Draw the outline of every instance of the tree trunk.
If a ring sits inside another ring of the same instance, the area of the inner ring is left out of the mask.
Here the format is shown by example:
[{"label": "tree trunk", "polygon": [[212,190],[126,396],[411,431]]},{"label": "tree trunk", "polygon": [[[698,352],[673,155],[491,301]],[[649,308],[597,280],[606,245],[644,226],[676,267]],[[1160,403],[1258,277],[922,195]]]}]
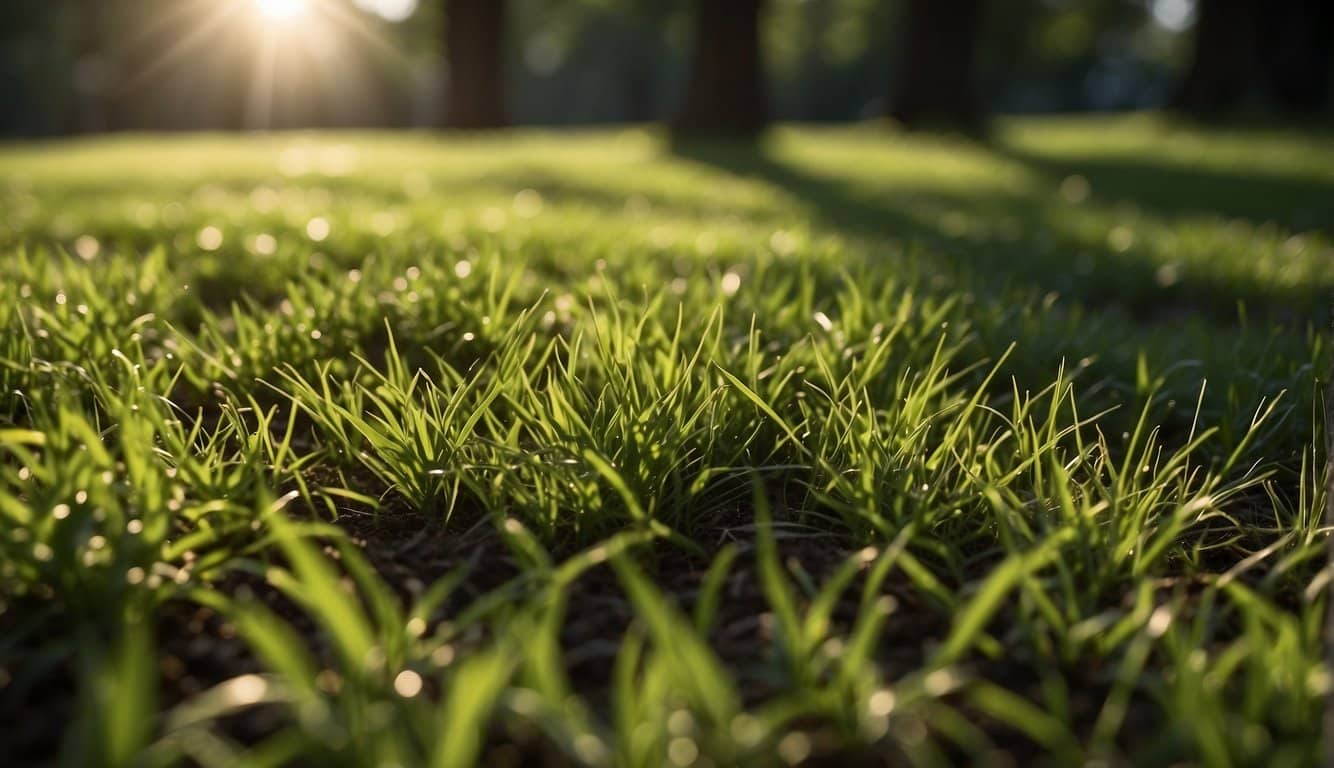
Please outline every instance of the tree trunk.
[{"label": "tree trunk", "polygon": [[765,0],[697,0],[695,4],[696,32],[685,99],[671,127],[678,134],[708,134],[752,136],[762,131],[768,120],[760,51],[759,22]]},{"label": "tree trunk", "polygon": [[1266,91],[1276,106],[1290,112],[1312,114],[1323,111],[1330,105],[1331,52],[1334,47],[1334,4],[1326,0],[1273,0],[1265,4],[1257,23],[1259,64],[1265,76]]},{"label": "tree trunk", "polygon": [[1172,102],[1173,107],[1197,117],[1213,117],[1244,105],[1249,97],[1264,96],[1272,105],[1287,112],[1316,113],[1330,106],[1331,54],[1334,49],[1334,4],[1326,0],[1200,0],[1193,57],[1186,75]]},{"label": "tree trunk", "polygon": [[905,38],[901,44],[898,65],[889,100],[889,115],[910,128],[930,124],[941,124],[968,129],[979,129],[986,118],[976,83],[976,61],[977,41],[983,14],[983,0],[908,0]]},{"label": "tree trunk", "polygon": [[1200,0],[1194,35],[1194,49],[1187,73],[1172,100],[1172,106],[1185,113],[1202,117],[1218,114],[1237,107],[1251,90],[1256,70],[1256,32],[1257,10],[1255,0]]},{"label": "tree trunk", "polygon": [[465,129],[481,129],[499,127],[507,123],[504,101],[502,50],[505,20],[505,0],[446,0],[445,39],[448,69],[445,123],[447,127]]}]

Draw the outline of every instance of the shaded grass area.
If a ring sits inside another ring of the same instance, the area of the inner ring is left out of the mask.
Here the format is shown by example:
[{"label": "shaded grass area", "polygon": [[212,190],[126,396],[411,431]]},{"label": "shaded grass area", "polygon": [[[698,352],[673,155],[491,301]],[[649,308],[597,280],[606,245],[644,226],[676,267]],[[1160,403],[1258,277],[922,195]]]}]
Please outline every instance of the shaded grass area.
[{"label": "shaded grass area", "polygon": [[0,731],[25,761],[79,764],[502,764],[657,765],[958,763],[1315,764],[1327,671],[1322,664],[1324,448],[1317,372],[1327,370],[1334,156],[1322,131],[1203,131],[1136,117],[1006,122],[987,142],[852,129],[781,129],[762,146],[666,145],[650,132],[513,133],[487,139],[377,134],[132,137],[0,148],[0,255],[11,278],[0,285],[0,581]]}]

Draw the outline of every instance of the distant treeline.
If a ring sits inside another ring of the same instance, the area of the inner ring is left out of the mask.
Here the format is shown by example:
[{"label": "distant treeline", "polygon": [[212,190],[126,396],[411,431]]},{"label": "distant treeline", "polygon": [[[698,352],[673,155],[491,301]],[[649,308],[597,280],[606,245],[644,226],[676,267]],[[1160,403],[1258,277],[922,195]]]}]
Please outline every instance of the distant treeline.
[{"label": "distant treeline", "polygon": [[405,20],[377,16],[375,0],[294,0],[304,11],[280,22],[263,15],[264,0],[3,0],[0,4],[0,134],[37,135],[125,130],[232,129],[338,126],[443,126],[483,128],[497,125],[667,121],[683,132],[753,133],[773,119],[843,121],[887,114],[909,124],[979,127],[990,113],[1121,109],[1168,104],[1201,117],[1239,111],[1322,112],[1330,105],[1334,3],[1327,0],[418,0],[399,0],[397,7],[415,9]]}]

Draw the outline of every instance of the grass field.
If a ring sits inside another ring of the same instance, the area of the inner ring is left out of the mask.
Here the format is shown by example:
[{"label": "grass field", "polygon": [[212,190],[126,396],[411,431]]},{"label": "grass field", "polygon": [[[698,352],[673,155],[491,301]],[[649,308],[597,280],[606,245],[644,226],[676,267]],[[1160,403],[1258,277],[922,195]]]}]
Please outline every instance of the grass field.
[{"label": "grass field", "polygon": [[763,146],[669,145],[651,131],[515,132],[484,138],[349,133],[248,136],[136,136],[0,146],[0,746],[14,765],[702,765],[1319,765],[1322,700],[1332,683],[1321,654],[1326,600],[1323,399],[1334,275],[1334,138],[1326,131],[1198,130],[1145,116],[1007,121],[986,141],[895,134],[878,127],[778,130]]}]

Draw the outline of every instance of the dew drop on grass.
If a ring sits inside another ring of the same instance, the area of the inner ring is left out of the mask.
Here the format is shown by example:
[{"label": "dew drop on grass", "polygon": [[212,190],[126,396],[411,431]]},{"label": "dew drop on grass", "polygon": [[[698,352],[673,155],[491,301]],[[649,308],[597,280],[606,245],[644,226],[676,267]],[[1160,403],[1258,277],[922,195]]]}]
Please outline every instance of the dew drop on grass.
[{"label": "dew drop on grass", "polygon": [[921,717],[912,717],[905,720],[898,726],[897,731],[899,738],[908,746],[915,747],[924,743],[928,737],[929,733],[925,723]]},{"label": "dew drop on grass", "polygon": [[896,703],[896,697],[893,691],[886,688],[875,692],[868,700],[867,708],[869,713],[875,717],[887,717],[894,710]]},{"label": "dew drop on grass", "polygon": [[263,677],[253,674],[247,674],[235,678],[220,685],[218,689],[221,698],[230,707],[243,707],[252,705],[262,700],[268,692],[268,683]]},{"label": "dew drop on grass", "polygon": [[541,697],[532,690],[522,688],[513,692],[510,698],[510,705],[513,711],[521,715],[530,716],[540,711],[542,703]]},{"label": "dew drop on grass", "polygon": [[732,737],[739,745],[748,747],[758,743],[764,735],[763,727],[756,717],[743,713],[735,717],[730,724],[730,733]]},{"label": "dew drop on grass", "polygon": [[1135,234],[1133,230],[1123,225],[1114,226],[1108,233],[1107,238],[1108,247],[1117,252],[1123,253],[1129,250],[1135,243]]},{"label": "dew drop on grass", "polygon": [[335,670],[325,668],[316,674],[315,683],[318,688],[328,694],[336,694],[342,688],[342,678]]},{"label": "dew drop on grass", "polygon": [[942,696],[953,690],[958,684],[959,680],[955,674],[947,670],[938,670],[927,675],[923,684],[927,693],[933,696]]},{"label": "dew drop on grass", "polygon": [[1064,178],[1060,184],[1059,191],[1062,198],[1067,202],[1074,204],[1078,204],[1087,200],[1091,192],[1091,186],[1085,176],[1074,174]]},{"label": "dew drop on grass", "polygon": [[100,251],[100,244],[98,240],[90,235],[82,235],[74,242],[74,249],[79,258],[85,261],[91,261],[96,258]]},{"label": "dew drop on grass", "polygon": [[223,243],[224,237],[222,232],[218,227],[209,225],[203,228],[199,231],[196,237],[196,243],[202,250],[209,251],[215,251],[219,249]]},{"label": "dew drop on grass", "polygon": [[328,238],[331,232],[331,226],[328,220],[323,217],[314,217],[308,221],[305,229],[308,237],[315,242],[321,242]]},{"label": "dew drop on grass", "polygon": [[573,745],[575,753],[586,762],[592,764],[600,764],[606,761],[607,748],[598,737],[592,734],[584,733],[574,739]]},{"label": "dew drop on grass", "polygon": [[523,189],[514,196],[512,205],[515,215],[524,219],[532,219],[540,214],[545,204],[540,193],[533,189]]},{"label": "dew drop on grass", "polygon": [[693,715],[687,709],[677,709],[669,716],[667,724],[669,732],[676,735],[681,735],[689,733],[694,729],[695,723]]},{"label": "dew drop on grass", "polygon": [[1162,287],[1170,287],[1180,281],[1180,266],[1174,263],[1168,263],[1160,266],[1155,270],[1154,277],[1155,282]]},{"label": "dew drop on grass", "polygon": [[805,760],[811,753],[811,740],[805,733],[795,732],[787,735],[779,742],[777,750],[781,758],[790,765],[796,765]]},{"label": "dew drop on grass", "polygon": [[410,698],[414,697],[420,693],[423,687],[423,680],[419,674],[410,670],[404,670],[395,677],[393,685],[396,693],[405,698]]},{"label": "dew drop on grass", "polygon": [[259,255],[266,256],[272,255],[276,252],[277,246],[277,240],[272,235],[266,234],[260,234],[255,237],[253,243],[253,251]]},{"label": "dew drop on grass", "polygon": [[790,255],[796,251],[798,243],[796,236],[792,233],[781,229],[775,231],[771,236],[769,240],[770,247],[778,256],[786,256]]},{"label": "dew drop on grass", "polygon": [[1172,612],[1168,606],[1162,605],[1157,608],[1151,615],[1147,625],[1147,630],[1149,635],[1154,638],[1162,637],[1170,626],[1173,618]]},{"label": "dew drop on grass", "polygon": [[431,653],[431,662],[437,666],[442,667],[450,665],[455,657],[455,651],[452,645],[441,645]]},{"label": "dew drop on grass", "polygon": [[668,758],[672,764],[683,767],[693,765],[699,757],[699,750],[694,740],[688,737],[680,736],[671,739],[668,748]]}]

